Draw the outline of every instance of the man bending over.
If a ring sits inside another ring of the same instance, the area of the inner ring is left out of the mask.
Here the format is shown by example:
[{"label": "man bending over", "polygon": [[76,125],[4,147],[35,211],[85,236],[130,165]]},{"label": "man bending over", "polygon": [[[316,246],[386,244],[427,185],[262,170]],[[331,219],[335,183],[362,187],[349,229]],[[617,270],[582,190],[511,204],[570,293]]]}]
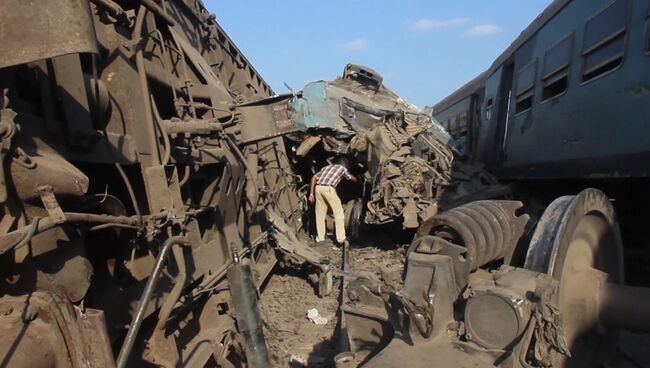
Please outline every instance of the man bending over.
[{"label": "man bending over", "polygon": [[336,236],[337,244],[342,244],[346,239],[344,220],[344,213],[340,199],[337,194],[336,188],[342,178],[349,180],[356,183],[359,179],[349,173],[349,161],[344,158],[339,158],[338,163],[323,167],[319,172],[312,176],[310,184],[310,190],[309,201],[312,203],[316,202],[315,209],[317,236],[315,241],[320,242],[325,240],[325,220],[327,213],[328,205],[332,210],[335,220]]}]

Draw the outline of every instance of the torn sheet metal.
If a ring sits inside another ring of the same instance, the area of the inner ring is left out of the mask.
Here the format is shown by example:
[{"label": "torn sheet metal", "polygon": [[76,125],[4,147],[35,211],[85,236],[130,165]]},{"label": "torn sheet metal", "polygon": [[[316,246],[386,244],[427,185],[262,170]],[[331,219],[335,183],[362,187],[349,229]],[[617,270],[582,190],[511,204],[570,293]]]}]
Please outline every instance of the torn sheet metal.
[{"label": "torn sheet metal", "polygon": [[74,53],[98,53],[93,22],[88,1],[82,0],[50,0],[46,3],[41,1],[3,0],[0,4],[0,43],[3,49],[3,56],[0,60],[0,68]]}]

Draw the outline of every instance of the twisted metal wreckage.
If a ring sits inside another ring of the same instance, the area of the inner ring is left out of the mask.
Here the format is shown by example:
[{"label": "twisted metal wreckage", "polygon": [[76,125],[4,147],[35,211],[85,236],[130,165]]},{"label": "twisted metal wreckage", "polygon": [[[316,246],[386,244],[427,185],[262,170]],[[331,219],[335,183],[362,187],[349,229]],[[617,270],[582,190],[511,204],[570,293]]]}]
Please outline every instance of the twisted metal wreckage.
[{"label": "twisted metal wreckage", "polygon": [[[319,81],[308,84],[291,105],[296,114],[296,124],[306,136],[300,136],[302,141],[295,152],[298,157],[308,157],[319,142],[326,154],[345,154],[354,156],[362,167],[366,184],[361,198],[367,199],[365,215],[357,212],[355,217],[364,216],[360,220],[367,224],[385,224],[401,217],[405,228],[417,228],[420,221],[436,213],[436,203],[445,187],[451,183],[450,173],[453,155],[448,134],[436,123],[416,107],[407,103],[383,85],[383,78],[372,69],[349,64],[340,78],[334,81]],[[316,150],[315,157],[323,152]]]},{"label": "twisted metal wreckage", "polygon": [[[0,88],[2,95],[0,114],[0,201],[2,212],[0,223],[0,366],[121,367],[149,363],[162,366],[269,366],[256,294],[276,265],[305,264],[320,273],[319,293],[329,294],[333,277],[343,277],[342,336],[351,352],[338,356],[338,365],[397,366],[405,355],[417,357],[413,364],[533,366],[561,365],[593,321],[604,314],[605,326],[632,322],[620,315],[636,316],[632,303],[612,306],[609,299],[627,300],[620,282],[620,247],[612,207],[602,193],[592,190],[554,202],[543,215],[529,245],[520,247],[532,223],[517,201],[489,200],[470,202],[480,192],[483,199],[503,197],[508,188],[501,187],[477,165],[455,159],[454,144],[436,122],[385,87],[379,74],[368,68],[348,64],[339,80],[313,82],[298,94],[275,95],[199,0],[53,0],[46,3],[7,0],[0,3]],[[342,154],[353,157],[366,181],[347,211],[353,234],[360,234],[359,224],[382,225],[393,222],[419,230],[407,254],[404,282],[392,285],[358,277],[343,267],[337,267],[305,241],[308,221],[303,180],[329,157]],[[576,210],[599,214],[600,235],[581,250],[600,262],[574,264],[567,255],[568,233],[547,233]],[[603,276],[585,279],[598,293],[574,293],[585,308],[572,311],[582,322],[562,329],[563,288],[580,289],[562,277],[564,263],[574,265],[571,279],[580,280],[584,274]],[[597,342],[605,342],[611,330],[604,328],[597,333]],[[599,241],[606,238],[615,244],[601,251]]]},{"label": "twisted metal wreckage", "polygon": [[[288,134],[298,137],[305,114],[296,95],[276,96],[199,0],[162,1],[74,0],[42,3],[11,0],[0,3],[0,40],[4,51],[0,61],[2,160],[0,199],[2,206],[0,257],[3,272],[0,303],[2,365],[117,366],[147,362],[160,365],[202,366],[209,363],[227,366],[246,357],[251,367],[267,361],[254,288],[268,278],[279,257],[286,262],[313,263],[320,271],[335,269],[297,237],[303,232],[304,200],[301,177],[292,172]],[[367,218],[380,223],[405,212],[405,224],[413,227],[413,216],[434,202],[434,180],[449,180],[445,175],[434,174],[426,159],[411,157],[407,142],[421,134],[429,123],[400,113],[401,109],[368,111],[346,97],[346,120],[364,122],[367,144],[359,137],[354,145],[375,161],[373,193]],[[452,157],[449,149],[437,141],[428,148],[442,154],[436,165],[447,171]],[[400,188],[396,175],[402,169],[416,195],[390,192]],[[350,84],[356,77],[350,74],[334,84]],[[371,120],[359,116],[367,112]]]}]

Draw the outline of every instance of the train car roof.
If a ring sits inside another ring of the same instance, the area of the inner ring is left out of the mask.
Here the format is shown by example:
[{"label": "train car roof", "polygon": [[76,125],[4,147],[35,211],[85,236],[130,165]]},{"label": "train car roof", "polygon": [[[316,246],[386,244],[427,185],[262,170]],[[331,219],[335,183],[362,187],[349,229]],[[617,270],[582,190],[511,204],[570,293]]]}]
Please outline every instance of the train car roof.
[{"label": "train car roof", "polygon": [[546,8],[528,25],[505,51],[501,53],[488,69],[480,74],[476,77],[459,88],[451,94],[433,106],[433,115],[446,109],[475,92],[483,84],[485,80],[507,60],[529,39],[572,0],[555,0]]},{"label": "train car roof", "polygon": [[480,87],[482,86],[489,72],[486,70],[459,88],[451,94],[436,104],[432,107],[432,111],[434,115],[440,112],[445,110],[459,101],[465,98],[470,95]]},{"label": "train car roof", "polygon": [[515,53],[522,45],[536,33],[561,10],[572,0],[555,0],[546,8],[527,26],[513,42],[492,64],[488,70],[490,75]]}]

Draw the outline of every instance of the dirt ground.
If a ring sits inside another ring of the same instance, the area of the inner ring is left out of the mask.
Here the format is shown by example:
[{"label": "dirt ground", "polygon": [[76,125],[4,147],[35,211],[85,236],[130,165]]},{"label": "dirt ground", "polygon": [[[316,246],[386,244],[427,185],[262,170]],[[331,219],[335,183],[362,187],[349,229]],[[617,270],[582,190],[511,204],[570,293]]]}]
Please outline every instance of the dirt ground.
[{"label": "dirt ground", "polygon": [[[261,296],[262,313],[266,326],[265,335],[274,367],[334,367],[333,358],[339,352],[336,333],[340,288],[339,281],[335,280],[333,293],[324,298],[318,297],[314,285],[309,281],[305,272],[300,270],[286,270],[272,277]],[[399,274],[403,264],[404,245],[378,247],[371,245],[357,246],[350,245],[350,270],[361,276],[379,279],[382,273]],[[341,250],[333,246],[325,246],[317,248],[329,256],[333,264],[341,265]],[[307,318],[307,311],[312,308],[316,308],[321,316],[327,318],[327,324],[317,325]]]},{"label": "dirt ground", "polygon": [[[320,298],[313,283],[309,281],[308,274],[304,269],[284,269],[271,277],[261,296],[261,309],[265,323],[265,334],[273,367],[301,368],[306,367],[331,368],[335,366],[333,360],[335,355],[339,352],[337,333],[340,286],[339,281],[335,279],[333,292],[325,298]],[[351,245],[350,250],[350,270],[359,276],[378,280],[398,277],[402,274],[406,244],[386,245],[385,240],[383,245]],[[636,367],[650,368],[650,338],[624,331],[620,336],[619,347],[620,351],[613,366],[629,368]],[[328,256],[335,265],[341,265],[341,250],[333,246],[323,246],[316,248]],[[317,325],[307,318],[307,311],[312,308],[318,309],[320,315],[328,319],[325,325]]]}]

